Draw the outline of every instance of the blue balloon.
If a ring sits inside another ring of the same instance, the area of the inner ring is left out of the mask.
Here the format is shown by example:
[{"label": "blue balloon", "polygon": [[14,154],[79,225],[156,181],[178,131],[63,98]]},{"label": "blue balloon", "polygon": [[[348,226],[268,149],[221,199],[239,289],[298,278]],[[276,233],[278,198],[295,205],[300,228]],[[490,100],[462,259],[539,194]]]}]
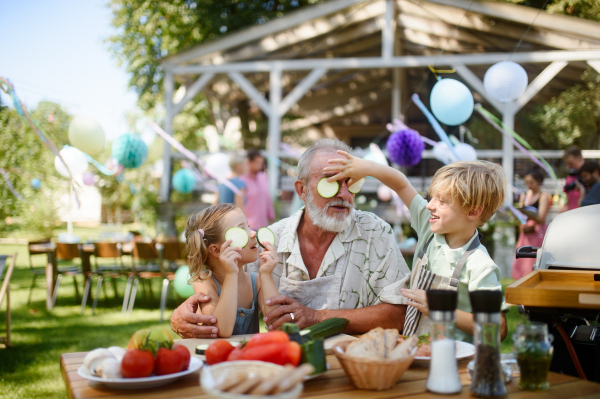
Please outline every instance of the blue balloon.
[{"label": "blue balloon", "polygon": [[459,125],[467,121],[473,112],[474,106],[474,102],[472,94],[468,88],[462,83],[453,79],[440,79],[434,86],[431,92],[430,101],[431,110],[436,118],[441,122],[447,125],[452,126]]},{"label": "blue balloon", "polygon": [[33,178],[30,183],[31,187],[36,190],[39,190],[41,187],[41,180],[37,178]]},{"label": "blue balloon", "polygon": [[184,193],[191,193],[194,189],[196,185],[196,178],[193,172],[188,169],[179,169],[174,175],[172,179],[172,183],[173,187],[177,192]]},{"label": "blue balloon", "polygon": [[190,279],[189,268],[188,266],[182,266],[177,269],[175,274],[174,283],[174,288],[178,295],[184,298],[187,298],[194,294],[193,286],[187,283]]},{"label": "blue balloon", "polygon": [[131,133],[123,134],[115,140],[112,145],[112,157],[125,168],[136,168],[145,162],[148,155],[148,148],[146,144],[139,135]]}]

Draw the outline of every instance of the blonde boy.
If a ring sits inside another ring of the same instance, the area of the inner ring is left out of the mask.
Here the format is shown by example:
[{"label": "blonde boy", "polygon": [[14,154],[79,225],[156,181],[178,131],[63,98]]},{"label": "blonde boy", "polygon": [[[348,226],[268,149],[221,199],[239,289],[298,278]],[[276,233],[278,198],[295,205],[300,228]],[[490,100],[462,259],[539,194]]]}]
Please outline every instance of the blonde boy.
[{"label": "blonde boy", "polygon": [[[328,161],[333,165],[324,169],[336,173],[329,181],[348,179],[348,186],[366,176],[373,176],[395,191],[405,204],[410,204],[411,226],[417,231],[418,240],[412,274],[416,273],[415,266],[423,258],[427,272],[448,282],[453,277],[459,278],[453,283],[458,292],[457,315],[457,328],[468,335],[473,335],[473,318],[468,292],[479,289],[501,290],[499,269],[489,255],[485,247],[479,243],[477,228],[486,223],[504,202],[506,179],[504,172],[499,165],[486,161],[458,162],[445,166],[436,172],[430,186],[431,201],[424,200],[411,185],[404,174],[393,168],[355,157],[342,151],[337,151],[346,158]],[[425,290],[417,289],[413,279],[410,289],[402,290],[402,295],[408,299],[407,304],[415,308],[423,315],[429,315]],[[506,316],[502,313],[501,339],[505,338],[507,333]],[[461,259],[467,250],[466,261]],[[503,303],[503,311],[510,309]],[[407,312],[407,325],[411,308]],[[463,340],[470,337],[460,336]]]}]

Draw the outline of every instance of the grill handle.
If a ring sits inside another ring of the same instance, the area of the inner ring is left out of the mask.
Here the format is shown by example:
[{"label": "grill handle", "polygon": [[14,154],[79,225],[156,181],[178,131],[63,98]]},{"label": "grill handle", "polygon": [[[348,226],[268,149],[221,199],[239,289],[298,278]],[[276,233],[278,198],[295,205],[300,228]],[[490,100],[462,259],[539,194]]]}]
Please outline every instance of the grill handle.
[{"label": "grill handle", "polygon": [[537,250],[541,248],[539,247],[527,246],[520,246],[516,251],[516,257],[517,259],[522,258],[536,258],[537,256]]}]

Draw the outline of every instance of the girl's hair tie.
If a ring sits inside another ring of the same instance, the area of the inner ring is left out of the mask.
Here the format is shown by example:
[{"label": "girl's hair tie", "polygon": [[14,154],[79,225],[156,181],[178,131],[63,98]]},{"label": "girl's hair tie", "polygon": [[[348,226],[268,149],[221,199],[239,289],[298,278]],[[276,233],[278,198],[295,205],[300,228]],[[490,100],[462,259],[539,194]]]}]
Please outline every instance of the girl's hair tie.
[{"label": "girl's hair tie", "polygon": [[203,229],[198,229],[198,231],[200,234],[203,239],[205,235],[205,233]]}]

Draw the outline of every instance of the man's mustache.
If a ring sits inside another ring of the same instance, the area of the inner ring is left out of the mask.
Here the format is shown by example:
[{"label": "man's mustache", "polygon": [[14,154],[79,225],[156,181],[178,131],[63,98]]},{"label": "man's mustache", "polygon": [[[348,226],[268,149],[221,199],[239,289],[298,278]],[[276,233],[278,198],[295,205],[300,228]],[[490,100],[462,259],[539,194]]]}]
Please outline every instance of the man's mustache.
[{"label": "man's mustache", "polygon": [[325,210],[332,206],[342,206],[348,208],[352,208],[352,204],[350,202],[340,199],[338,199],[326,204]]}]

